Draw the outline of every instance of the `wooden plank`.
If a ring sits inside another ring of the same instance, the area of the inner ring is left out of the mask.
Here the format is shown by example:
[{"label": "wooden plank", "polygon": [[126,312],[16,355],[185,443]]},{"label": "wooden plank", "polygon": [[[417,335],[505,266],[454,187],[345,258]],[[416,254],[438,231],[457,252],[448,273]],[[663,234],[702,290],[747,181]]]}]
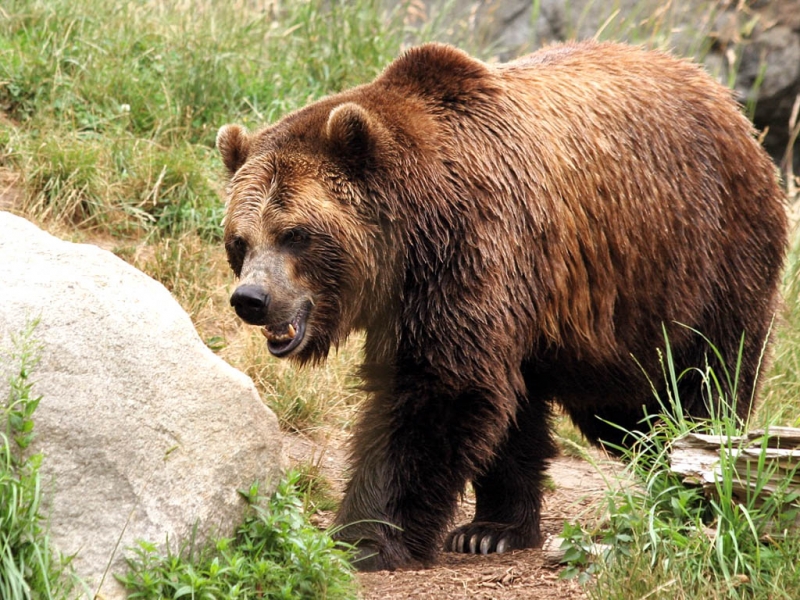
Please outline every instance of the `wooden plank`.
[{"label": "wooden plank", "polygon": [[[800,492],[800,428],[772,427],[767,431],[759,429],[740,436],[725,436],[690,433],[674,441],[670,458],[671,471],[681,476],[685,484],[702,486],[708,493],[716,493],[716,483],[721,477],[720,463],[723,459],[731,466],[736,476],[731,488],[740,503],[754,494],[758,496],[751,501],[757,506],[761,505],[779,490]],[[756,478],[758,464],[763,465],[760,480]],[[800,522],[796,522],[793,527],[797,528]]]}]

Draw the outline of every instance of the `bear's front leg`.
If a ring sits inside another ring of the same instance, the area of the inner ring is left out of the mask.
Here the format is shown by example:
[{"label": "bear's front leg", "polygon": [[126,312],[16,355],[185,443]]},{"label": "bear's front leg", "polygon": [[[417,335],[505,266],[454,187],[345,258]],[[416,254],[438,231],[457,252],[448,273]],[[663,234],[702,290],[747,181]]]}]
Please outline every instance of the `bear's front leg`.
[{"label": "bear's front leg", "polygon": [[466,553],[501,553],[508,550],[540,546],[542,542],[540,523],[543,484],[549,459],[556,455],[557,450],[550,433],[549,405],[545,400],[531,399],[520,403],[515,423],[510,426],[508,436],[498,449],[492,463],[472,481],[476,498],[476,512],[472,522],[458,527],[449,534],[445,543],[445,550]]},{"label": "bear's front leg", "polygon": [[415,376],[414,384],[399,393],[375,392],[361,417],[352,442],[353,474],[337,517],[337,538],[357,545],[359,553],[356,565],[360,570],[376,570],[432,564],[441,546],[446,528],[451,521],[459,495],[469,479],[485,466],[505,436],[514,411],[507,400],[489,396],[485,390],[472,389],[457,391]]}]

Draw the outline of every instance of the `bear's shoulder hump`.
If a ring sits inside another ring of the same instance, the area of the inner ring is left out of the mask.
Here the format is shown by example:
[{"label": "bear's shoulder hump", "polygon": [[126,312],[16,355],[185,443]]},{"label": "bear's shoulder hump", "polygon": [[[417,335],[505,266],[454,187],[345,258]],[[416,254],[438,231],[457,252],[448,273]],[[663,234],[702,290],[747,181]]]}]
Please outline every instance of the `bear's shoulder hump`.
[{"label": "bear's shoulder hump", "polygon": [[490,67],[461,50],[443,43],[430,43],[411,48],[387,67],[381,78],[385,84],[414,90],[424,96],[437,97],[450,94],[455,91],[466,92],[472,89],[490,87],[493,77]]}]

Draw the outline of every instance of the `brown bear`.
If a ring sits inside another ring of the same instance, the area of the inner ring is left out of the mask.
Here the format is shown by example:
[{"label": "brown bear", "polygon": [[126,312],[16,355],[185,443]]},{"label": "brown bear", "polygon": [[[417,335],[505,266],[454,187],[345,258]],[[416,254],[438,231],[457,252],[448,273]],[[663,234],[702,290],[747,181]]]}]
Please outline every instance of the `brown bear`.
[{"label": "brown bear", "polygon": [[508,64],[485,64],[448,45],[430,44],[408,50],[371,83],[320,100],[253,134],[234,124],[220,129],[217,144],[230,176],[224,237],[230,265],[241,281],[230,302],[244,322],[263,327],[270,353],[303,363],[320,361],[353,330],[366,330],[362,379],[370,395],[352,439],[352,475],[339,511],[340,537],[358,544],[363,570],[434,562],[461,492],[471,480],[476,496],[475,520],[452,531],[443,546],[453,552],[498,552],[541,544],[540,512],[546,466],[557,451],[549,431],[553,403],[559,403],[589,440],[620,444],[625,430],[642,429],[644,414],[660,411],[656,395],[667,396],[659,361],[667,335],[679,378],[679,396],[684,413],[706,418],[719,399],[703,392],[702,370],[713,368],[740,418],[748,416],[774,314],[788,226],[775,169],[729,93],[696,66],[663,53],[612,43],[585,42],[553,46]]}]

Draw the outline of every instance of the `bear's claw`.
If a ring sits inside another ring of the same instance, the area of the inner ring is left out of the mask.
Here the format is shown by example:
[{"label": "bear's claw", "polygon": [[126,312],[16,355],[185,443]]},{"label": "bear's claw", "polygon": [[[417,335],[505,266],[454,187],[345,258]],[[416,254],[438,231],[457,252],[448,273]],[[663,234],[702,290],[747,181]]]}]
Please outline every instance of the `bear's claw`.
[{"label": "bear's claw", "polygon": [[463,533],[453,537],[448,549],[453,552],[477,554],[478,553],[485,555],[491,553],[503,553],[507,546],[507,541],[504,537],[495,542],[495,536],[488,534],[481,537],[481,534],[477,533],[468,538]]},{"label": "bear's claw", "polygon": [[515,549],[536,546],[538,537],[534,535],[527,535],[518,527],[506,524],[487,522],[474,522],[458,528],[450,533],[445,543],[445,550],[453,552],[477,554],[503,553],[511,549]]}]

